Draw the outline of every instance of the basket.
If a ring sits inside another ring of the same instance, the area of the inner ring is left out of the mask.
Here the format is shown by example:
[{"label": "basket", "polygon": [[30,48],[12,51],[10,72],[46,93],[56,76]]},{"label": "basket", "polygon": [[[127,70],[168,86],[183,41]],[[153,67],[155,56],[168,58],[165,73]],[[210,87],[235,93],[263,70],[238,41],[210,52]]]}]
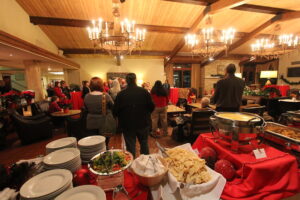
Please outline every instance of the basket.
[{"label": "basket", "polygon": [[[132,164],[131,169],[138,178],[139,182],[143,185],[148,187],[152,187],[157,185],[161,183],[166,175],[168,171],[167,167],[165,167],[165,170],[161,173],[154,176],[146,176],[139,173],[135,170],[135,169]],[[161,158],[158,158],[164,166],[166,166],[166,162]]]}]

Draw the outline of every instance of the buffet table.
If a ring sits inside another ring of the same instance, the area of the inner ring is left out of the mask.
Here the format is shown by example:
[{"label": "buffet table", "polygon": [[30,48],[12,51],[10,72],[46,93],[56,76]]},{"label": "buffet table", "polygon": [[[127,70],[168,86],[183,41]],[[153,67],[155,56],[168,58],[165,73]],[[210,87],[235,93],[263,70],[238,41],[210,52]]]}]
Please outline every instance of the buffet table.
[{"label": "buffet table", "polygon": [[233,163],[237,171],[237,175],[231,182],[227,182],[221,197],[225,200],[258,200],[256,199],[273,200],[280,199],[294,195],[300,192],[300,172],[297,166],[296,158],[286,153],[280,151],[269,146],[265,145],[265,150],[268,157],[257,160],[252,153],[246,154],[234,154],[234,153],[215,142],[211,133],[206,133],[199,136],[193,145],[193,148],[199,151],[204,147],[209,146],[216,150],[219,159],[226,159]]},{"label": "buffet table", "polygon": [[[149,195],[151,195],[149,191],[150,191],[149,188],[144,186],[140,184],[136,176],[127,170],[125,170],[124,173],[124,186],[128,193],[129,197],[135,200],[143,200],[150,199]],[[106,199],[109,200],[113,200],[113,191],[106,191]],[[91,180],[91,184],[97,185],[95,181],[96,180]],[[87,166],[88,165],[83,165],[82,169],[88,169]],[[96,176],[92,174],[91,174],[91,176]]]}]

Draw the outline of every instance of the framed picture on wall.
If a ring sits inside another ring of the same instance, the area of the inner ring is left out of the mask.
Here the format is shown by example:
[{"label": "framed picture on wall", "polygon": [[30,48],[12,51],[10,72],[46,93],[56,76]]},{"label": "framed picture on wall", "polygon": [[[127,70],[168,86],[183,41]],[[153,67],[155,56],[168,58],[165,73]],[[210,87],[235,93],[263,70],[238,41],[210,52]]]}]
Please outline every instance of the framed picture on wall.
[{"label": "framed picture on wall", "polygon": [[217,65],[217,75],[225,75],[225,70],[226,66],[224,65]]},{"label": "framed picture on wall", "polygon": [[120,78],[125,79],[127,74],[129,73],[127,72],[108,72],[107,75],[107,80],[111,79],[112,80],[116,78]]}]

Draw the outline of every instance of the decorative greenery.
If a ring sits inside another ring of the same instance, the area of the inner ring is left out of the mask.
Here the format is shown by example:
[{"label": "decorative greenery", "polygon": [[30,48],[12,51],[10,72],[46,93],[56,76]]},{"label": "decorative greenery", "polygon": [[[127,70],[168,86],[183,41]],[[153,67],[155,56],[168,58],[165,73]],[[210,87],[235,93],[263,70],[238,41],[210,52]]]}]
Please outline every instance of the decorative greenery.
[{"label": "decorative greenery", "polygon": [[299,85],[300,83],[300,81],[296,82],[291,82],[285,78],[284,77],[282,74],[280,77],[281,81],[282,80],[286,83],[290,85]]},{"label": "decorative greenery", "polygon": [[252,90],[248,87],[246,86],[244,90],[243,95],[248,96],[269,96],[269,93],[271,93],[267,90]]}]

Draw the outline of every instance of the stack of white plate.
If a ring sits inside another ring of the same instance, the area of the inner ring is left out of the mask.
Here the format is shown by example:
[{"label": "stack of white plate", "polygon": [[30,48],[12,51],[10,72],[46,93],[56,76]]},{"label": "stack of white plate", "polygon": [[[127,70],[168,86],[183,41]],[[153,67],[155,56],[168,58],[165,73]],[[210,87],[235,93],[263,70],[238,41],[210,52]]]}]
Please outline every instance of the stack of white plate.
[{"label": "stack of white plate", "polygon": [[57,169],[67,169],[71,171],[71,172],[75,172],[77,170],[81,168],[81,163],[80,152],[78,149],[74,148],[65,148],[53,152],[44,157],[43,161],[44,165],[44,167],[46,170]]},{"label": "stack of white plate", "polygon": [[90,137],[86,137],[78,141],[78,147],[80,151],[81,155],[81,158],[84,163],[86,163],[90,161],[90,159],[101,152],[105,151],[106,150],[105,137],[101,136],[88,136]]},{"label": "stack of white plate", "polygon": [[48,154],[57,150],[65,148],[77,148],[77,141],[75,137],[65,137],[67,138],[63,138],[56,140],[55,140],[51,142],[46,145],[46,154]]},{"label": "stack of white plate", "polygon": [[73,176],[72,175],[70,171],[63,169],[54,169],[56,170],[52,170],[45,172],[44,172],[30,179],[25,183],[23,185],[20,190],[20,199],[23,200],[27,200],[31,199],[38,200],[48,200],[53,199],[56,197],[69,189],[73,188],[72,181]]},{"label": "stack of white plate", "polygon": [[92,185],[83,185],[85,186],[80,186],[67,191],[58,196],[55,200],[106,200],[106,196],[104,191],[100,187]]}]

